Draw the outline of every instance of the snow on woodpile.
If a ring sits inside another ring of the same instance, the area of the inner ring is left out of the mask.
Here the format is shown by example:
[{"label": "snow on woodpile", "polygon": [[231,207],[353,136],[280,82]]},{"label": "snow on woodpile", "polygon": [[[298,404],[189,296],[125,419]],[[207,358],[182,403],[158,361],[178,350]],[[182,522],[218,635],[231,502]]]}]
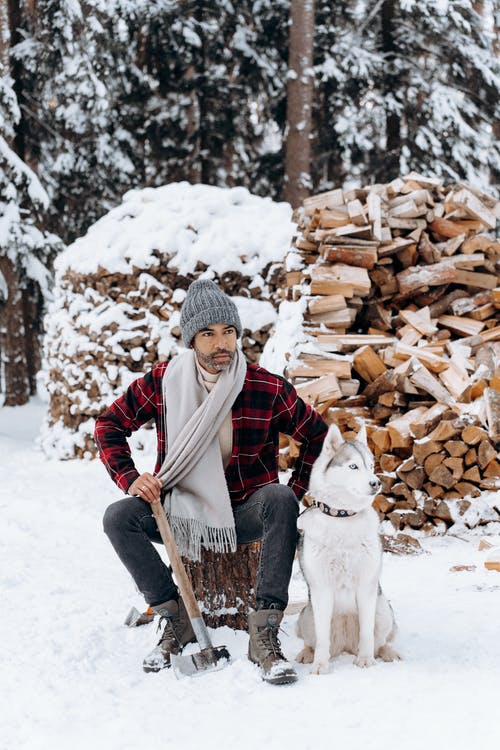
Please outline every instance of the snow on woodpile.
[{"label": "snow on woodpile", "polygon": [[[330,423],[334,421],[351,436],[357,432],[359,419],[365,420],[383,489],[374,503],[387,526],[397,533],[405,530],[435,533],[453,526],[457,529],[500,520],[500,357],[500,243],[495,235],[500,204],[493,198],[464,184],[445,186],[438,179],[412,174],[383,185],[374,185],[347,192],[337,189],[307,199],[295,215],[299,228],[285,261],[286,293],[275,333],[265,347],[262,364],[290,378],[303,398],[314,404]],[[294,445],[287,451],[284,443],[281,459],[284,468],[293,459]]]},{"label": "snow on woodpile", "polygon": [[53,303],[47,316],[44,368],[43,372],[50,399],[47,421],[42,434],[42,445],[47,452],[60,458],[91,455],[96,452],[92,437],[94,418],[138,376],[148,370],[157,361],[175,355],[182,346],[179,325],[180,308],[191,280],[202,277],[214,279],[234,300],[239,310],[243,327],[242,347],[249,360],[257,362],[275,320],[281,286],[283,262],[293,231],[290,205],[251,195],[245,188],[228,189],[184,183],[175,183],[163,187],[130,191],[124,197],[123,202],[93,225],[84,236],[73,243],[58,259]]}]

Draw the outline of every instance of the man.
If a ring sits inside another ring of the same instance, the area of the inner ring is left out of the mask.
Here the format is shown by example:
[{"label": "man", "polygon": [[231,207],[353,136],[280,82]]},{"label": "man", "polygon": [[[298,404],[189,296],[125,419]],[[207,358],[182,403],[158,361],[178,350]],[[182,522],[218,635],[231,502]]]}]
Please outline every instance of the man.
[{"label": "man", "polygon": [[[297,539],[296,522],[300,499],[306,490],[312,465],[319,454],[328,428],[320,416],[299,398],[294,388],[284,379],[246,361],[236,342],[243,330],[235,303],[210,280],[197,280],[190,285],[181,310],[180,326],[187,351],[167,362],[156,365],[150,373],[135,380],[124,394],[96,421],[95,436],[101,458],[114,481],[128,496],[108,507],[104,517],[105,532],[151,608],[163,618],[166,626],[158,644],[142,664],[147,673],[170,666],[170,656],[195,640],[190,622],[169,570],[151,542],[162,543],[150,505],[163,500],[180,553],[199,560],[200,546],[217,551],[235,551],[236,544],[262,540],[256,587],[257,608],[248,618],[250,660],[260,665],[265,681],[278,684],[295,681],[298,676],[281,651],[277,633],[288,599],[288,588]],[[154,473],[139,474],[133,463],[127,437],[150,419],[156,420],[158,455]],[[300,454],[287,487],[278,481],[279,432],[286,433],[301,443]]]}]

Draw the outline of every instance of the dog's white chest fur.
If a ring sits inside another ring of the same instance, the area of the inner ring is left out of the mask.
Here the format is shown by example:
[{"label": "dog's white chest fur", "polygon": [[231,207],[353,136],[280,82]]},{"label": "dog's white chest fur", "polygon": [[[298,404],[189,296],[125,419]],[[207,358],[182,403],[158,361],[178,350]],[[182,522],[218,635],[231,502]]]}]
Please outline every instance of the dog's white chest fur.
[{"label": "dog's white chest fur", "polygon": [[355,441],[345,443],[337,426],[331,425],[321,453],[313,467],[309,492],[317,506],[305,511],[299,518],[299,560],[309,591],[309,601],[300,614],[297,623],[297,633],[304,641],[304,648],[297,657],[298,661],[313,662],[312,671],[318,674],[328,671],[330,658],[344,651],[356,654],[355,664],[364,667],[373,665],[376,655],[389,661],[399,658],[391,643],[396,631],[392,610],[379,585],[382,560],[382,546],[380,541],[378,516],[372,506],[373,497],[380,484],[373,471],[373,457],[368,449],[365,432]]},{"label": "dog's white chest fur", "polygon": [[357,612],[356,599],[355,595],[360,577],[371,571],[373,578],[378,581],[381,564],[381,550],[378,535],[378,519],[374,510],[370,508],[357,516],[342,518],[332,518],[315,509],[308,510],[299,518],[298,527],[303,534],[300,549],[301,567],[310,586],[317,578],[317,584],[333,590],[335,597],[335,609],[338,614],[353,614]]}]

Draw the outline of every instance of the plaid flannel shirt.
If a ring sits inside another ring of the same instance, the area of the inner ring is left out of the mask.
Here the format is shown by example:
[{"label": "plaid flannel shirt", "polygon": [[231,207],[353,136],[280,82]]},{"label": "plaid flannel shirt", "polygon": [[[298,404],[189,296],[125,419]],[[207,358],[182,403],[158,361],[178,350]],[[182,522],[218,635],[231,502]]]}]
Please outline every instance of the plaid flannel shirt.
[{"label": "plaid flannel shirt", "polygon": [[[288,484],[300,500],[307,488],[312,465],[319,454],[327,431],[327,425],[319,414],[302,400],[288,381],[256,365],[248,364],[244,385],[232,407],[233,447],[231,459],[224,471],[232,503],[243,501],[259,488],[265,485],[278,482],[279,432],[287,434],[301,443],[300,452]],[[126,492],[139,473],[135,467],[127,440],[131,433],[154,418],[157,434],[157,459],[154,473],[158,471],[165,457],[165,437],[162,425],[162,379],[168,363],[157,364],[149,373],[133,382],[122,397],[118,398],[96,421],[95,438],[101,458],[113,480],[122,491]]]}]

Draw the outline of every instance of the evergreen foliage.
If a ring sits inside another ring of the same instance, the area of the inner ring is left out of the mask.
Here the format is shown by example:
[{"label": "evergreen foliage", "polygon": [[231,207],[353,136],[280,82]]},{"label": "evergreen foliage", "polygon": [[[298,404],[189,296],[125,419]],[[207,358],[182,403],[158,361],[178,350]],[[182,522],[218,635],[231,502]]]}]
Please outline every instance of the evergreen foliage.
[{"label": "evergreen foliage", "polygon": [[23,114],[26,118],[25,139],[26,155],[30,162],[37,165],[38,174],[47,191],[50,201],[50,226],[67,241],[76,236],[114,204],[134,179],[134,166],[131,157],[133,141],[121,118],[118,94],[129,89],[123,60],[127,58],[127,38],[116,11],[119,6],[114,0],[39,0],[34,8],[24,1],[23,39],[13,50],[23,72],[21,84]]},{"label": "evergreen foliage", "polygon": [[411,169],[440,176],[451,181],[463,179],[484,187],[492,171],[497,170],[500,159],[500,143],[494,138],[493,126],[499,115],[500,87],[500,61],[494,51],[492,34],[470,0],[386,0],[376,4],[355,0],[332,7],[326,0],[318,5],[317,47],[317,95],[316,190],[340,184],[344,178],[365,182],[386,181]]},{"label": "evergreen foliage", "polygon": [[[49,284],[48,266],[53,252],[61,248],[61,244],[56,237],[50,235],[41,228],[46,218],[44,214],[48,204],[48,197],[36,175],[19,157],[12,148],[16,127],[20,118],[20,112],[13,86],[13,81],[6,67],[2,65],[0,73],[0,256],[8,259],[19,276],[22,285],[26,285],[35,280],[44,292],[48,292]],[[6,302],[9,296],[9,292],[0,278],[0,301]]]},{"label": "evergreen foliage", "polygon": [[259,193],[274,192],[268,169],[268,155],[281,149],[281,135],[277,148],[271,134],[283,128],[284,78],[286,58],[281,52],[289,2],[264,0],[233,3],[222,0],[207,0],[176,2],[170,0],[154,3],[143,0],[127,11],[126,20],[134,52],[130,71],[135,81],[135,100],[134,133],[141,145],[144,168],[144,184],[158,185],[182,179],[220,186],[244,185]]}]

